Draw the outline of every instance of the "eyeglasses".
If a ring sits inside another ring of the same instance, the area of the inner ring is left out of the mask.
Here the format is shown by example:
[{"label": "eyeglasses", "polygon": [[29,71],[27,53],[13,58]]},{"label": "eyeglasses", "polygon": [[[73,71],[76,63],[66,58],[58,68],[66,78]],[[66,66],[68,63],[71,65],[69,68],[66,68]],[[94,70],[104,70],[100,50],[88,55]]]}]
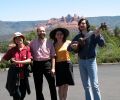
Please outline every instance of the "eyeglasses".
[{"label": "eyeglasses", "polygon": [[36,31],[39,32],[46,32],[43,30],[38,30],[40,31]]}]

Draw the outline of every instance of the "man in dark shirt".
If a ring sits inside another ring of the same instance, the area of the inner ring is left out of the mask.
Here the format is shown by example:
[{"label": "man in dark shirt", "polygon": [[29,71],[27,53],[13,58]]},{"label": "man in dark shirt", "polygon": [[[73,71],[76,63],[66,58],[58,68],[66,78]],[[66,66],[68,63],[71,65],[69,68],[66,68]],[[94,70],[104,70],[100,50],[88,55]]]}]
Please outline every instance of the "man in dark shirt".
[{"label": "man in dark shirt", "polygon": [[[73,39],[71,44],[69,45],[68,50],[70,51],[74,51],[78,53],[79,60],[78,63],[79,61],[80,72],[81,78],[85,92],[85,94],[86,100],[92,100],[92,94],[93,92],[93,96],[94,100],[101,100],[101,98],[98,82],[98,78],[96,56],[96,51],[95,51],[97,44],[101,47],[104,46],[105,42],[102,35],[100,33],[100,28],[95,31],[96,32],[90,31],[90,25],[87,19],[83,18],[81,18],[78,23],[79,34],[76,35]],[[91,90],[92,87],[92,92]]]}]

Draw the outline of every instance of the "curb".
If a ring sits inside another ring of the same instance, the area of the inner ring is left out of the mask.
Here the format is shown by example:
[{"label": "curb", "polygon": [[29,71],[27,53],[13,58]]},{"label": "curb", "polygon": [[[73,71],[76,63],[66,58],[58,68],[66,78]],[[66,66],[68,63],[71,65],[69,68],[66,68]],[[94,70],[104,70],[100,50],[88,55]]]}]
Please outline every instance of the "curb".
[{"label": "curb", "polygon": [[3,71],[1,72],[5,71],[8,71],[10,69],[8,68],[2,68],[1,70],[0,68],[0,72]]},{"label": "curb", "polygon": [[120,63],[101,63],[99,64],[98,62],[98,65],[120,65]]},{"label": "curb", "polygon": [[[120,65],[120,63],[97,63],[97,65]],[[79,65],[77,64],[73,64],[74,67],[77,67]]]},{"label": "curb", "polygon": [[[96,65],[120,65],[120,63],[99,63]],[[3,71],[1,72],[5,71],[8,71],[10,69],[8,68],[2,68],[1,70],[0,68],[0,72]],[[76,64],[73,64],[73,67],[78,67],[80,65]]]}]

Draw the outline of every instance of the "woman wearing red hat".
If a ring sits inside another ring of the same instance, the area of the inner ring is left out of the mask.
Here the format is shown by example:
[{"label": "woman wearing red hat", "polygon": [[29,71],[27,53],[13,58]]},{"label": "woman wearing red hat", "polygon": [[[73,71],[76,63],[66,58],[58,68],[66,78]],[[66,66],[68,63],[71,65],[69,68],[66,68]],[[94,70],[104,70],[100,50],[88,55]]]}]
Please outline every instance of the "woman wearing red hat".
[{"label": "woman wearing red hat", "polygon": [[[25,46],[23,42],[24,42],[25,38],[22,33],[18,32],[16,32],[15,34],[14,32],[13,42],[17,45],[8,50],[6,54],[3,56],[2,61],[6,60],[8,60],[6,61],[11,60],[12,64],[12,65],[9,71],[8,72],[8,77],[11,77],[9,81],[9,78],[7,78],[7,82],[6,87],[8,90],[10,94],[10,96],[13,96],[13,100],[24,100],[26,93],[27,90],[28,94],[30,94],[30,90],[28,80],[28,75],[27,75],[25,70],[27,66],[26,65],[31,62],[31,58],[32,58],[30,50],[30,48]],[[9,72],[12,70],[13,74],[12,72],[11,76],[9,76]],[[16,69],[14,73],[13,71],[13,66],[15,70]],[[16,76],[15,78],[15,74],[16,72]],[[14,77],[15,79],[12,78]]]},{"label": "woman wearing red hat", "polygon": [[58,88],[59,100],[65,100],[67,99],[68,85],[74,85],[73,74],[73,68],[72,64],[70,60],[70,56],[68,51],[67,50],[68,45],[72,42],[68,40],[66,40],[67,36],[68,38],[69,32],[67,29],[63,28],[57,28],[53,30],[50,33],[50,38],[54,41],[54,45],[56,53],[56,63],[55,67],[56,77],[56,86],[58,86]]}]

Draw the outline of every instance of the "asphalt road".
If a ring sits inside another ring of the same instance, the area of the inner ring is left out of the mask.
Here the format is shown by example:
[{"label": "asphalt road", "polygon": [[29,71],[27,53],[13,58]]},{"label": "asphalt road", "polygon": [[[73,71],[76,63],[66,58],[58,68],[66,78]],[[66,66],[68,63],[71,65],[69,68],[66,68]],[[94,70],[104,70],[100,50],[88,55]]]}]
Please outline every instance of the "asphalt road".
[{"label": "asphalt road", "polygon": [[[98,67],[98,71],[100,87],[102,98],[102,100],[120,100],[120,64],[116,64],[114,65],[99,65]],[[75,65],[74,70],[75,86],[70,86],[69,89],[68,96],[67,100],[85,100],[84,96],[84,92],[81,82],[80,77],[79,70],[77,66],[78,65]],[[12,97],[10,97],[6,89],[5,88],[5,84],[7,75],[7,71],[0,71],[0,100],[12,100]],[[32,93],[30,94],[32,95],[26,95],[26,96],[25,100],[35,100],[35,94],[33,78],[32,75],[29,79]],[[50,100],[50,96],[49,92],[48,85],[45,79],[44,80],[43,90],[44,94],[45,100]]]}]

